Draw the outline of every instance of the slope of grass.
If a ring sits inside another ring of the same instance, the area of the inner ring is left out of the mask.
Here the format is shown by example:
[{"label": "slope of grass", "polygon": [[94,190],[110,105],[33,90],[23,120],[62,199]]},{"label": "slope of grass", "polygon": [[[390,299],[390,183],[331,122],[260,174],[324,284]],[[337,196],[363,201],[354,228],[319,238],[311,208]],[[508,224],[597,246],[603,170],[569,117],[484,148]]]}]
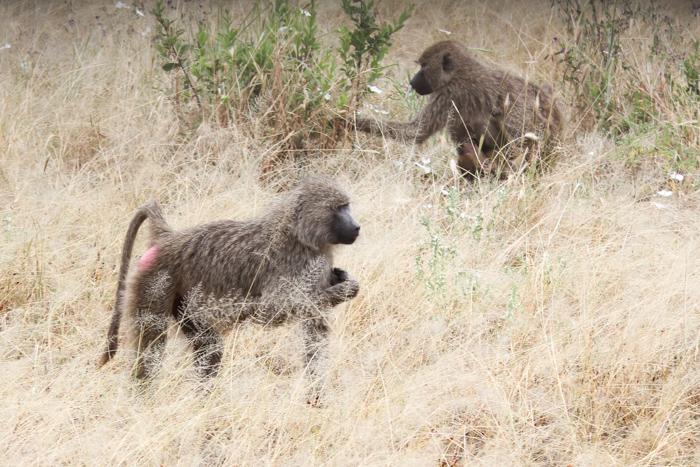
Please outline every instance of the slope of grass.
[{"label": "slope of grass", "polygon": [[[263,177],[259,168],[275,148],[253,121],[220,128],[206,123],[189,133],[174,114],[169,100],[154,87],[163,79],[148,38],[149,18],[110,2],[34,2],[0,3],[0,52],[0,380],[0,449],[7,465],[318,465],[696,465],[700,460],[700,215],[700,199],[695,186],[699,146],[697,108],[682,106],[616,140],[583,129],[575,119],[558,165],[542,177],[468,183],[453,174],[448,163],[454,151],[444,135],[415,148],[353,134],[342,149],[283,163]],[[359,297],[335,310],[327,407],[317,410],[305,404],[299,332],[295,327],[268,330],[246,325],[228,335],[224,365],[208,396],[198,392],[184,339],[173,330],[160,378],[140,395],[128,377],[129,358],[123,352],[107,367],[96,369],[113,303],[121,242],[134,208],[154,198],[160,199],[172,224],[180,229],[207,220],[256,216],[282,190],[311,172],[334,176],[351,194],[363,234],[355,245],[341,248],[335,262],[355,274],[363,285]],[[387,59],[402,64],[392,81],[405,87],[405,71],[425,44],[447,37],[494,52],[479,57],[540,81],[557,81],[560,68],[548,58],[563,30],[548,2],[475,2],[463,5],[445,1],[420,3]],[[371,102],[403,115],[421,103],[409,95],[407,105],[378,95]],[[329,31],[342,21],[338,5],[323,2],[318,19]],[[639,64],[654,100],[674,97],[660,93],[652,65]],[[699,33],[688,10],[668,9],[690,36]],[[400,1],[381,2],[379,13],[388,16],[404,7]],[[231,11],[242,16],[249,5],[235,3]],[[432,167],[428,176],[414,162]],[[681,169],[684,181],[669,178]]]}]

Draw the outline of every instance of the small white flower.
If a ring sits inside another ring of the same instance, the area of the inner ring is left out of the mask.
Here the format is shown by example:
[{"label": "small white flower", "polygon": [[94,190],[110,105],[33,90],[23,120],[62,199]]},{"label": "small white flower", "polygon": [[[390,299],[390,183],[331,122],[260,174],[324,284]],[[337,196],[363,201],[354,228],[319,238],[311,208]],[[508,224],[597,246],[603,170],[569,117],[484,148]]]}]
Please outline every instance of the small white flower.
[{"label": "small white flower", "polygon": [[302,9],[300,7],[300,12],[306,16],[309,17],[311,16],[310,12],[306,11],[308,10]]},{"label": "small white flower", "polygon": [[372,92],[379,94],[381,94],[383,91],[377,87],[373,85],[368,85],[369,90]]},{"label": "small white flower", "polygon": [[0,50],[4,49],[8,49],[12,47],[11,46],[9,43],[4,44],[6,45],[0,46]]},{"label": "small white flower", "polygon": [[431,160],[431,158],[427,157],[423,158],[421,160],[422,163],[428,165],[426,164],[430,164]]},{"label": "small white flower", "polygon": [[438,29],[438,31],[442,32],[447,35],[451,35],[452,33],[450,31],[443,29]]},{"label": "small white flower", "polygon": [[289,28],[287,26],[283,26],[279,28],[279,31],[283,31]]},{"label": "small white flower", "polygon": [[115,6],[118,9],[130,9],[130,6],[129,6],[125,4],[120,1],[118,1]]},{"label": "small white flower", "polygon": [[146,37],[151,32],[151,28],[149,27],[148,27],[141,33],[142,37]]},{"label": "small white flower", "polygon": [[449,190],[448,192],[445,188],[441,188],[441,193],[447,196],[449,195]]},{"label": "small white flower", "polygon": [[137,8],[135,8],[135,10],[136,14],[141,15],[139,16],[145,17],[145,14]]},{"label": "small white flower", "polygon": [[661,190],[657,192],[658,195],[666,197],[669,197],[673,195],[673,191],[669,190]]},{"label": "small white flower", "polygon": [[684,176],[675,172],[674,172],[669,175],[669,177],[672,179],[681,182],[684,180]]},{"label": "small white flower", "polygon": [[421,164],[422,163],[416,162],[414,164],[423,170],[425,174],[427,174],[431,173],[432,169],[429,166]]},{"label": "small white flower", "polygon": [[589,156],[593,156],[595,155],[594,151],[592,151],[588,153]]},{"label": "small white flower", "polygon": [[324,99],[328,101],[329,100],[331,99],[331,95],[328,93],[326,93],[323,97]]}]

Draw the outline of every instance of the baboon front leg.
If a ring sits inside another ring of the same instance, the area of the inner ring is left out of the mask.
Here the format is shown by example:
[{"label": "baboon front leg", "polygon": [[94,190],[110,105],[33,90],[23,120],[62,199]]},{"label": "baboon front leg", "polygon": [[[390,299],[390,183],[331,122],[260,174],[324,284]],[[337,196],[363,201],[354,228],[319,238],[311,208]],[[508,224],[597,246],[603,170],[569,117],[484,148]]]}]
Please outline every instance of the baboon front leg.
[{"label": "baboon front leg", "polygon": [[447,122],[447,115],[451,113],[452,105],[447,106],[443,103],[437,104],[432,99],[427,106],[422,110],[418,114],[413,120],[408,122],[396,121],[384,121],[360,116],[356,117],[354,123],[357,130],[376,135],[384,136],[407,143],[411,143],[422,144],[432,135],[444,128]]},{"label": "baboon front leg", "polygon": [[310,318],[303,321],[302,328],[305,353],[305,362],[307,374],[311,383],[311,387],[308,396],[308,402],[316,407],[320,402],[321,390],[323,386],[330,358],[329,332],[329,328],[324,318],[319,316],[319,317]]},{"label": "baboon front leg", "polygon": [[203,380],[207,380],[216,375],[218,372],[223,353],[224,342],[220,335],[213,329],[209,326],[202,323],[194,317],[188,306],[186,306],[182,297],[178,295],[175,298],[172,311],[193,348],[194,356],[195,370],[198,376]]}]

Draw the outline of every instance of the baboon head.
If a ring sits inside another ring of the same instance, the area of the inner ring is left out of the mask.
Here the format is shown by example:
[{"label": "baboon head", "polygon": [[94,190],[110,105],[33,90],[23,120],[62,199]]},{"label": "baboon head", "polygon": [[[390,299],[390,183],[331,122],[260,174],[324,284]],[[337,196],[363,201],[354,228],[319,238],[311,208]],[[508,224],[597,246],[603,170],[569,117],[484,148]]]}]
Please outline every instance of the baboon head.
[{"label": "baboon head", "polygon": [[360,225],[354,220],[349,211],[349,198],[335,181],[321,177],[311,177],[304,180],[295,191],[295,209],[294,232],[301,242],[310,247],[318,250],[323,248],[327,245],[346,244],[352,244],[359,235]]},{"label": "baboon head", "polygon": [[409,83],[419,95],[427,95],[436,91],[442,87],[448,82],[455,67],[455,59],[460,56],[464,56],[464,50],[458,43],[451,41],[441,41],[431,46],[423,52],[418,61],[421,68]]}]

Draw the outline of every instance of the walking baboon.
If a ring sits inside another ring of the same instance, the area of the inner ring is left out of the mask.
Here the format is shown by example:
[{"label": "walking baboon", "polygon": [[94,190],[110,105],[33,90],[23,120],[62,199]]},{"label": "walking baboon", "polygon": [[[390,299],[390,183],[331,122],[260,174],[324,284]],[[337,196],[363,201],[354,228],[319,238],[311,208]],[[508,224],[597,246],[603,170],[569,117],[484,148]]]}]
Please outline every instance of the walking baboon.
[{"label": "walking baboon", "polygon": [[503,175],[520,168],[525,162],[541,164],[536,159],[540,154],[547,155],[551,150],[552,143],[560,135],[564,119],[563,106],[555,99],[550,85],[538,86],[508,72],[482,65],[465,51],[464,47],[454,41],[441,41],[427,48],[419,58],[420,69],[409,83],[419,95],[431,95],[429,102],[411,122],[379,121],[369,118],[358,117],[355,122],[356,128],[363,131],[409,142],[423,143],[430,136],[447,126],[452,141],[457,147],[458,165],[466,174],[497,173]]},{"label": "walking baboon", "polygon": [[[157,202],[141,207],[130,224],[123,247],[116,302],[101,365],[110,360],[117,350],[119,326],[122,313],[128,320],[127,335],[136,356],[134,374],[139,380],[151,376],[161,358],[171,317],[176,320],[193,347],[196,369],[205,379],[216,374],[222,357],[223,341],[219,334],[244,321],[253,321],[263,325],[276,326],[292,321],[302,321],[307,372],[318,383],[328,351],[328,312],[333,306],[356,297],[360,284],[344,270],[332,267],[334,245],[354,243],[361,228],[349,213],[349,198],[334,181],[320,177],[310,177],[274,204],[262,216],[244,221],[222,220],[199,225],[183,231],[174,231],[167,223]],[[129,268],[134,240],[140,226],[146,219],[150,219],[150,246],[136,267]]]}]

